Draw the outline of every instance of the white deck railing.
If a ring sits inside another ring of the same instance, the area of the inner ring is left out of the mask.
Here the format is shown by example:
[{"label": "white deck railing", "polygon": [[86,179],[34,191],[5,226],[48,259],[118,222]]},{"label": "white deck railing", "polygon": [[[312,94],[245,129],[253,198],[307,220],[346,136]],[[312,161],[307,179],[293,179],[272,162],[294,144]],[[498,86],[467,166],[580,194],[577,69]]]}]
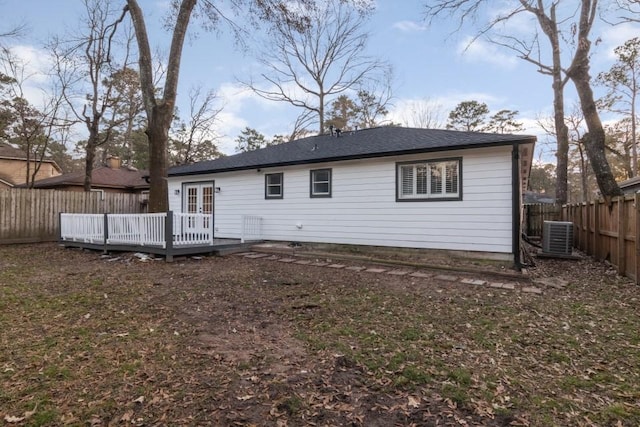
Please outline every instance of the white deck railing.
[{"label": "white deck railing", "polygon": [[262,236],[262,218],[257,216],[244,215],[242,216],[241,233],[241,243],[248,241],[256,241],[261,240]]},{"label": "white deck railing", "polygon": [[[209,214],[195,214],[173,213],[170,235],[167,241],[167,213],[135,214],[75,214],[61,213],[60,218],[60,239],[64,241],[72,241],[96,244],[115,245],[148,246],[166,248],[169,243],[175,247],[182,247],[214,244],[214,217]],[[262,240],[262,218],[257,216],[243,215],[241,219],[241,242]]]},{"label": "white deck railing", "polygon": [[187,246],[207,244],[213,244],[214,237],[213,228],[213,217],[209,214],[174,213],[173,226],[173,230],[174,238],[173,242],[174,246]]},{"label": "white deck railing", "polygon": [[[61,213],[60,218],[60,240],[100,244],[114,244],[140,246],[152,246],[166,248],[167,244],[166,227],[167,213],[135,214],[73,214]],[[213,217],[209,214],[190,214],[174,213],[173,218],[172,246],[178,246],[213,245],[214,240],[213,225]],[[105,215],[107,229],[105,242]]]},{"label": "white deck railing", "polygon": [[108,232],[107,244],[116,244],[146,246],[155,246],[166,247],[165,228],[166,213],[151,213],[149,214],[111,214],[107,215]]},{"label": "white deck railing", "polygon": [[80,214],[62,213],[60,216],[61,239],[69,241],[76,241],[88,243],[104,243],[104,215],[100,214]]}]

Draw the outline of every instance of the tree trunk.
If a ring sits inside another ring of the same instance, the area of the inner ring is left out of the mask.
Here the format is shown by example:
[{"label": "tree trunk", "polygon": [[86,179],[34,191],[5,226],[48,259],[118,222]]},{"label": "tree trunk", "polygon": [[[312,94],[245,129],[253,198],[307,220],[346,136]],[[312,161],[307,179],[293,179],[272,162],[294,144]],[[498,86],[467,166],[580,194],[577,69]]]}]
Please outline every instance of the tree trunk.
[{"label": "tree trunk", "polygon": [[318,107],[319,125],[319,131],[318,135],[322,135],[324,132],[324,94],[322,90],[320,90],[318,99],[319,103]]},{"label": "tree trunk", "polygon": [[584,142],[587,154],[593,169],[602,196],[606,198],[610,197],[619,196],[623,194],[616,182],[605,154],[605,132],[599,116],[590,83],[589,69],[588,61],[583,61],[574,64],[568,74],[575,86],[579,97],[582,111],[589,132],[584,137]]},{"label": "tree trunk", "polygon": [[164,212],[168,210],[168,185],[167,181],[168,171],[168,133],[173,117],[173,109],[172,104],[163,103],[154,107],[153,112],[148,121],[148,126],[146,133],[149,139],[150,179],[149,212]]},{"label": "tree trunk", "polygon": [[582,0],[578,30],[577,48],[571,65],[565,74],[572,80],[576,88],[588,132],[584,137],[585,148],[597,181],[601,195],[606,199],[623,194],[616,182],[605,154],[605,132],[600,119],[591,87],[589,74],[590,60],[589,56],[591,43],[589,36],[597,9],[598,0]]},{"label": "tree trunk", "polygon": [[554,122],[557,142],[556,187],[556,203],[561,205],[567,203],[568,197],[568,163],[569,141],[568,128],[565,123],[564,96],[563,92],[566,81],[563,77],[560,43],[560,33],[558,29],[558,23],[556,15],[556,7],[557,3],[552,3],[549,8],[549,16],[545,12],[542,3],[538,3],[538,7],[532,6],[528,1],[520,0],[521,5],[527,10],[535,15],[541,28],[547,37],[552,49],[552,64],[550,72],[553,80],[552,86],[554,95]]},{"label": "tree trunk", "polygon": [[561,55],[559,32],[557,26],[555,5],[550,9],[551,20],[547,20],[546,17],[539,16],[540,24],[548,38],[552,48],[552,76],[553,82],[552,87],[554,95],[554,123],[556,132],[557,146],[556,157],[557,155],[556,174],[556,203],[560,205],[567,203],[568,197],[568,174],[569,132],[565,120],[564,95],[564,87],[566,83],[562,76]]},{"label": "tree trunk", "polygon": [[580,158],[581,177],[582,197],[582,202],[588,202],[590,198],[589,196],[588,181],[588,165],[582,147],[578,147]]},{"label": "tree trunk", "polygon": [[92,184],[92,175],[93,167],[95,160],[95,154],[96,148],[92,138],[89,138],[86,148],[85,163],[85,174],[83,187],[85,192],[90,192]]},{"label": "tree trunk", "polygon": [[[553,107],[554,105],[554,122],[556,133],[557,145],[556,158],[557,156],[556,173],[556,203],[561,205],[567,203],[568,197],[568,163],[569,141],[568,128],[564,120],[564,97],[563,93],[564,87],[564,83],[562,79],[559,59],[557,65],[558,71],[554,65],[553,85],[554,97]],[[554,64],[556,64],[555,57]]]},{"label": "tree trunk", "polygon": [[182,49],[191,14],[198,0],[181,0],[180,6],[173,33],[166,73],[166,77],[162,99],[158,100],[156,96],[156,89],[154,84],[152,67],[153,63],[149,41],[143,14],[137,0],[127,0],[127,7],[131,15],[139,50],[140,83],[144,101],[148,124],[146,132],[149,140],[149,163],[150,183],[149,212],[166,212],[168,208],[168,187],[167,183],[168,169],[168,132],[173,118],[180,67]]},{"label": "tree trunk", "polygon": [[635,109],[636,99],[637,87],[634,74],[633,80],[633,84],[631,104],[631,136],[632,140],[631,144],[632,154],[632,175],[629,177],[634,177],[638,175],[638,155],[636,141],[637,143],[636,134],[637,130],[636,127],[636,107]]}]

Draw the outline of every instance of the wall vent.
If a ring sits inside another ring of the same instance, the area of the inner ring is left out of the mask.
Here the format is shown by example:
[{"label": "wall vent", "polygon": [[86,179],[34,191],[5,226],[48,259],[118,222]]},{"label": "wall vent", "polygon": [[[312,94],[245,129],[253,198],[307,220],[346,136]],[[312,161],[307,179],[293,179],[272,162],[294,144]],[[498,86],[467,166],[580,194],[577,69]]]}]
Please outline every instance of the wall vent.
[{"label": "wall vent", "polygon": [[549,221],[544,221],[543,228],[543,254],[560,255],[572,255],[573,239],[573,222]]}]

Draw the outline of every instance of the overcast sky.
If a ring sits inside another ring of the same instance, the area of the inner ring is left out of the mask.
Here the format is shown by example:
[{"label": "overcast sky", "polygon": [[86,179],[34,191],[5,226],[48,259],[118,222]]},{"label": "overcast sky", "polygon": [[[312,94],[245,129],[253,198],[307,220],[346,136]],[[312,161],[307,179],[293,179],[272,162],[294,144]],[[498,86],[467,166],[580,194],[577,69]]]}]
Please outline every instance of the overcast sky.
[{"label": "overcast sky", "polygon": [[[538,149],[543,150],[548,139],[536,125],[537,118],[552,115],[551,77],[538,73],[533,65],[516,58],[512,52],[480,40],[469,47],[467,42],[477,33],[470,27],[456,31],[457,23],[452,20],[444,20],[428,27],[424,19],[423,0],[376,0],[376,11],[368,25],[371,35],[367,52],[391,63],[394,71],[393,98],[388,119],[405,124],[412,106],[424,102],[440,106],[445,115],[461,101],[474,100],[485,102],[493,113],[505,108],[519,111],[519,120],[526,124],[525,133],[539,135]],[[223,136],[219,144],[224,153],[233,154],[235,145],[234,140],[244,127],[252,127],[269,137],[290,132],[295,118],[300,111],[286,104],[264,100],[238,86],[237,79],[247,79],[256,66],[255,58],[248,52],[243,52],[226,33],[219,35],[206,33],[194,23],[190,34],[199,33],[185,45],[180,80],[178,105],[183,112],[187,110],[189,88],[196,85],[215,90],[220,98],[220,105],[224,107],[217,124],[217,133]],[[42,62],[46,55],[40,52],[49,35],[64,33],[78,27],[78,17],[83,11],[82,0],[0,0],[0,13],[3,17],[2,30],[11,24],[26,23],[29,30],[24,38],[10,42],[23,58],[28,59],[34,68],[46,66]],[[592,40],[599,39],[592,56],[592,76],[609,68],[613,62],[613,48],[640,33],[640,27],[631,25],[609,26],[596,27]],[[167,1],[140,0],[146,17],[152,45],[168,51],[168,38],[160,23],[166,11]],[[529,19],[520,19],[510,27],[518,35],[532,34],[536,24]],[[577,99],[570,84],[566,96],[566,105],[571,106]],[[496,1],[489,3],[497,9],[484,11],[488,16],[509,2]]]}]

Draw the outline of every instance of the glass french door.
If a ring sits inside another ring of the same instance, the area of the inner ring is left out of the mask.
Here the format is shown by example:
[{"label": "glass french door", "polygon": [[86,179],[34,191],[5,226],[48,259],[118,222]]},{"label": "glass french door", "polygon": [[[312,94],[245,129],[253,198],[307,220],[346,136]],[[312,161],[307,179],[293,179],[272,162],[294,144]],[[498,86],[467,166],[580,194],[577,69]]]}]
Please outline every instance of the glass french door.
[{"label": "glass french door", "polygon": [[184,184],[184,213],[193,214],[205,214],[204,218],[200,216],[189,217],[185,224],[188,232],[196,232],[210,231],[212,226],[214,202],[214,182],[208,182],[206,183],[196,183]]}]

